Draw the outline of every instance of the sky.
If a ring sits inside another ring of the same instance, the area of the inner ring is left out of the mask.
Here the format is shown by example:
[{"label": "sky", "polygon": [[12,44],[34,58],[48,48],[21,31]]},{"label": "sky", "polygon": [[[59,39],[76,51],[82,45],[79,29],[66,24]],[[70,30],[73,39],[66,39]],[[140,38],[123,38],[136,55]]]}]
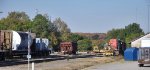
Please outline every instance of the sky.
[{"label": "sky", "polygon": [[4,13],[0,13],[0,18],[8,17],[7,16],[9,11],[10,12],[15,11],[26,12],[27,15],[29,15],[30,19],[33,19],[37,13],[37,10],[39,14],[48,14],[51,19],[53,20],[58,17],[59,17],[64,21],[65,21],[68,26],[71,30],[73,32],[83,32],[88,33],[86,32],[95,33],[105,33],[110,30],[112,29],[123,28],[128,25],[135,22],[139,24],[146,34],[147,31],[148,33],[148,6],[150,3],[150,1],[148,0],[0,0],[0,12],[2,12]]}]

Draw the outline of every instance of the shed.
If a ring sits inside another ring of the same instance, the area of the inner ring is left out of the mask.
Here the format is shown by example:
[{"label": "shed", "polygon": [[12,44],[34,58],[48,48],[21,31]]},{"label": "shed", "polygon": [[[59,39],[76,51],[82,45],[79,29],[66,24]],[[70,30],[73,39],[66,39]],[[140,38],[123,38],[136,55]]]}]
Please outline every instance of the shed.
[{"label": "shed", "polygon": [[137,61],[138,59],[138,50],[140,49],[136,48],[132,48],[134,47],[130,48],[127,48],[124,52],[124,59],[127,61]]}]

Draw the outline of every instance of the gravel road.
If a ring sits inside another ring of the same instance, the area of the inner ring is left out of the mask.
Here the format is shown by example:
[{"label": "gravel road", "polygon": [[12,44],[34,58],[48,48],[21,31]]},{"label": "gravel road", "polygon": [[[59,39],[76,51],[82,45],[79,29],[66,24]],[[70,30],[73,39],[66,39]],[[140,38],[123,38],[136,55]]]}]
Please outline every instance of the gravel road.
[{"label": "gravel road", "polygon": [[150,70],[150,64],[143,65],[145,66],[143,67],[138,67],[138,62],[136,61],[127,61],[121,60],[121,61],[110,63],[109,63],[102,65],[100,64],[93,66],[83,69],[84,70]]}]

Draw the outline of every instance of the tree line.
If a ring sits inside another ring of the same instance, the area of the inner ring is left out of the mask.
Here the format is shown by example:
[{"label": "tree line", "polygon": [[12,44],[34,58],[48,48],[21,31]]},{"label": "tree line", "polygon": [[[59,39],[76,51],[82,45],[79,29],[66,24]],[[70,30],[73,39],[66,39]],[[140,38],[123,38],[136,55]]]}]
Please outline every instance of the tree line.
[{"label": "tree line", "polygon": [[[0,19],[0,30],[8,30],[25,31],[29,31],[29,29],[32,33],[36,33],[36,36],[40,38],[47,38],[49,39],[51,43],[50,47],[52,47],[55,51],[59,50],[59,43],[64,41],[68,41],[77,42],[78,44],[78,50],[81,51],[88,51],[92,50],[92,46],[100,46],[98,47],[103,48],[105,43],[109,41],[108,40],[112,38],[116,38],[121,40],[127,42],[127,43],[136,38],[144,34],[143,30],[141,29],[139,24],[136,23],[130,24],[124,28],[118,29],[113,29],[107,32],[107,34],[104,34],[100,36],[96,34],[92,36],[86,36],[75,33],[72,33],[70,28],[68,27],[67,23],[60,18],[60,17],[55,19],[54,21],[51,20],[47,14],[36,14],[34,18],[32,19],[24,12],[17,12],[16,11],[8,13],[8,16],[4,17],[5,18]],[[104,39],[105,36],[105,41]]]}]

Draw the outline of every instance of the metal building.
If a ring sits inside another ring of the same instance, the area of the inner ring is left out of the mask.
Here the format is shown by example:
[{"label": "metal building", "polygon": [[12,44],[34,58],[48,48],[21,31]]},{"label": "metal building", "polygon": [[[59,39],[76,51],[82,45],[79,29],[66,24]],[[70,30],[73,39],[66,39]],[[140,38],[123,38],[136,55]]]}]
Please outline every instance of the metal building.
[{"label": "metal building", "polygon": [[150,33],[149,33],[145,35],[132,41],[131,42],[131,47],[134,47],[139,48],[141,45],[141,40],[145,39],[150,38]]}]

